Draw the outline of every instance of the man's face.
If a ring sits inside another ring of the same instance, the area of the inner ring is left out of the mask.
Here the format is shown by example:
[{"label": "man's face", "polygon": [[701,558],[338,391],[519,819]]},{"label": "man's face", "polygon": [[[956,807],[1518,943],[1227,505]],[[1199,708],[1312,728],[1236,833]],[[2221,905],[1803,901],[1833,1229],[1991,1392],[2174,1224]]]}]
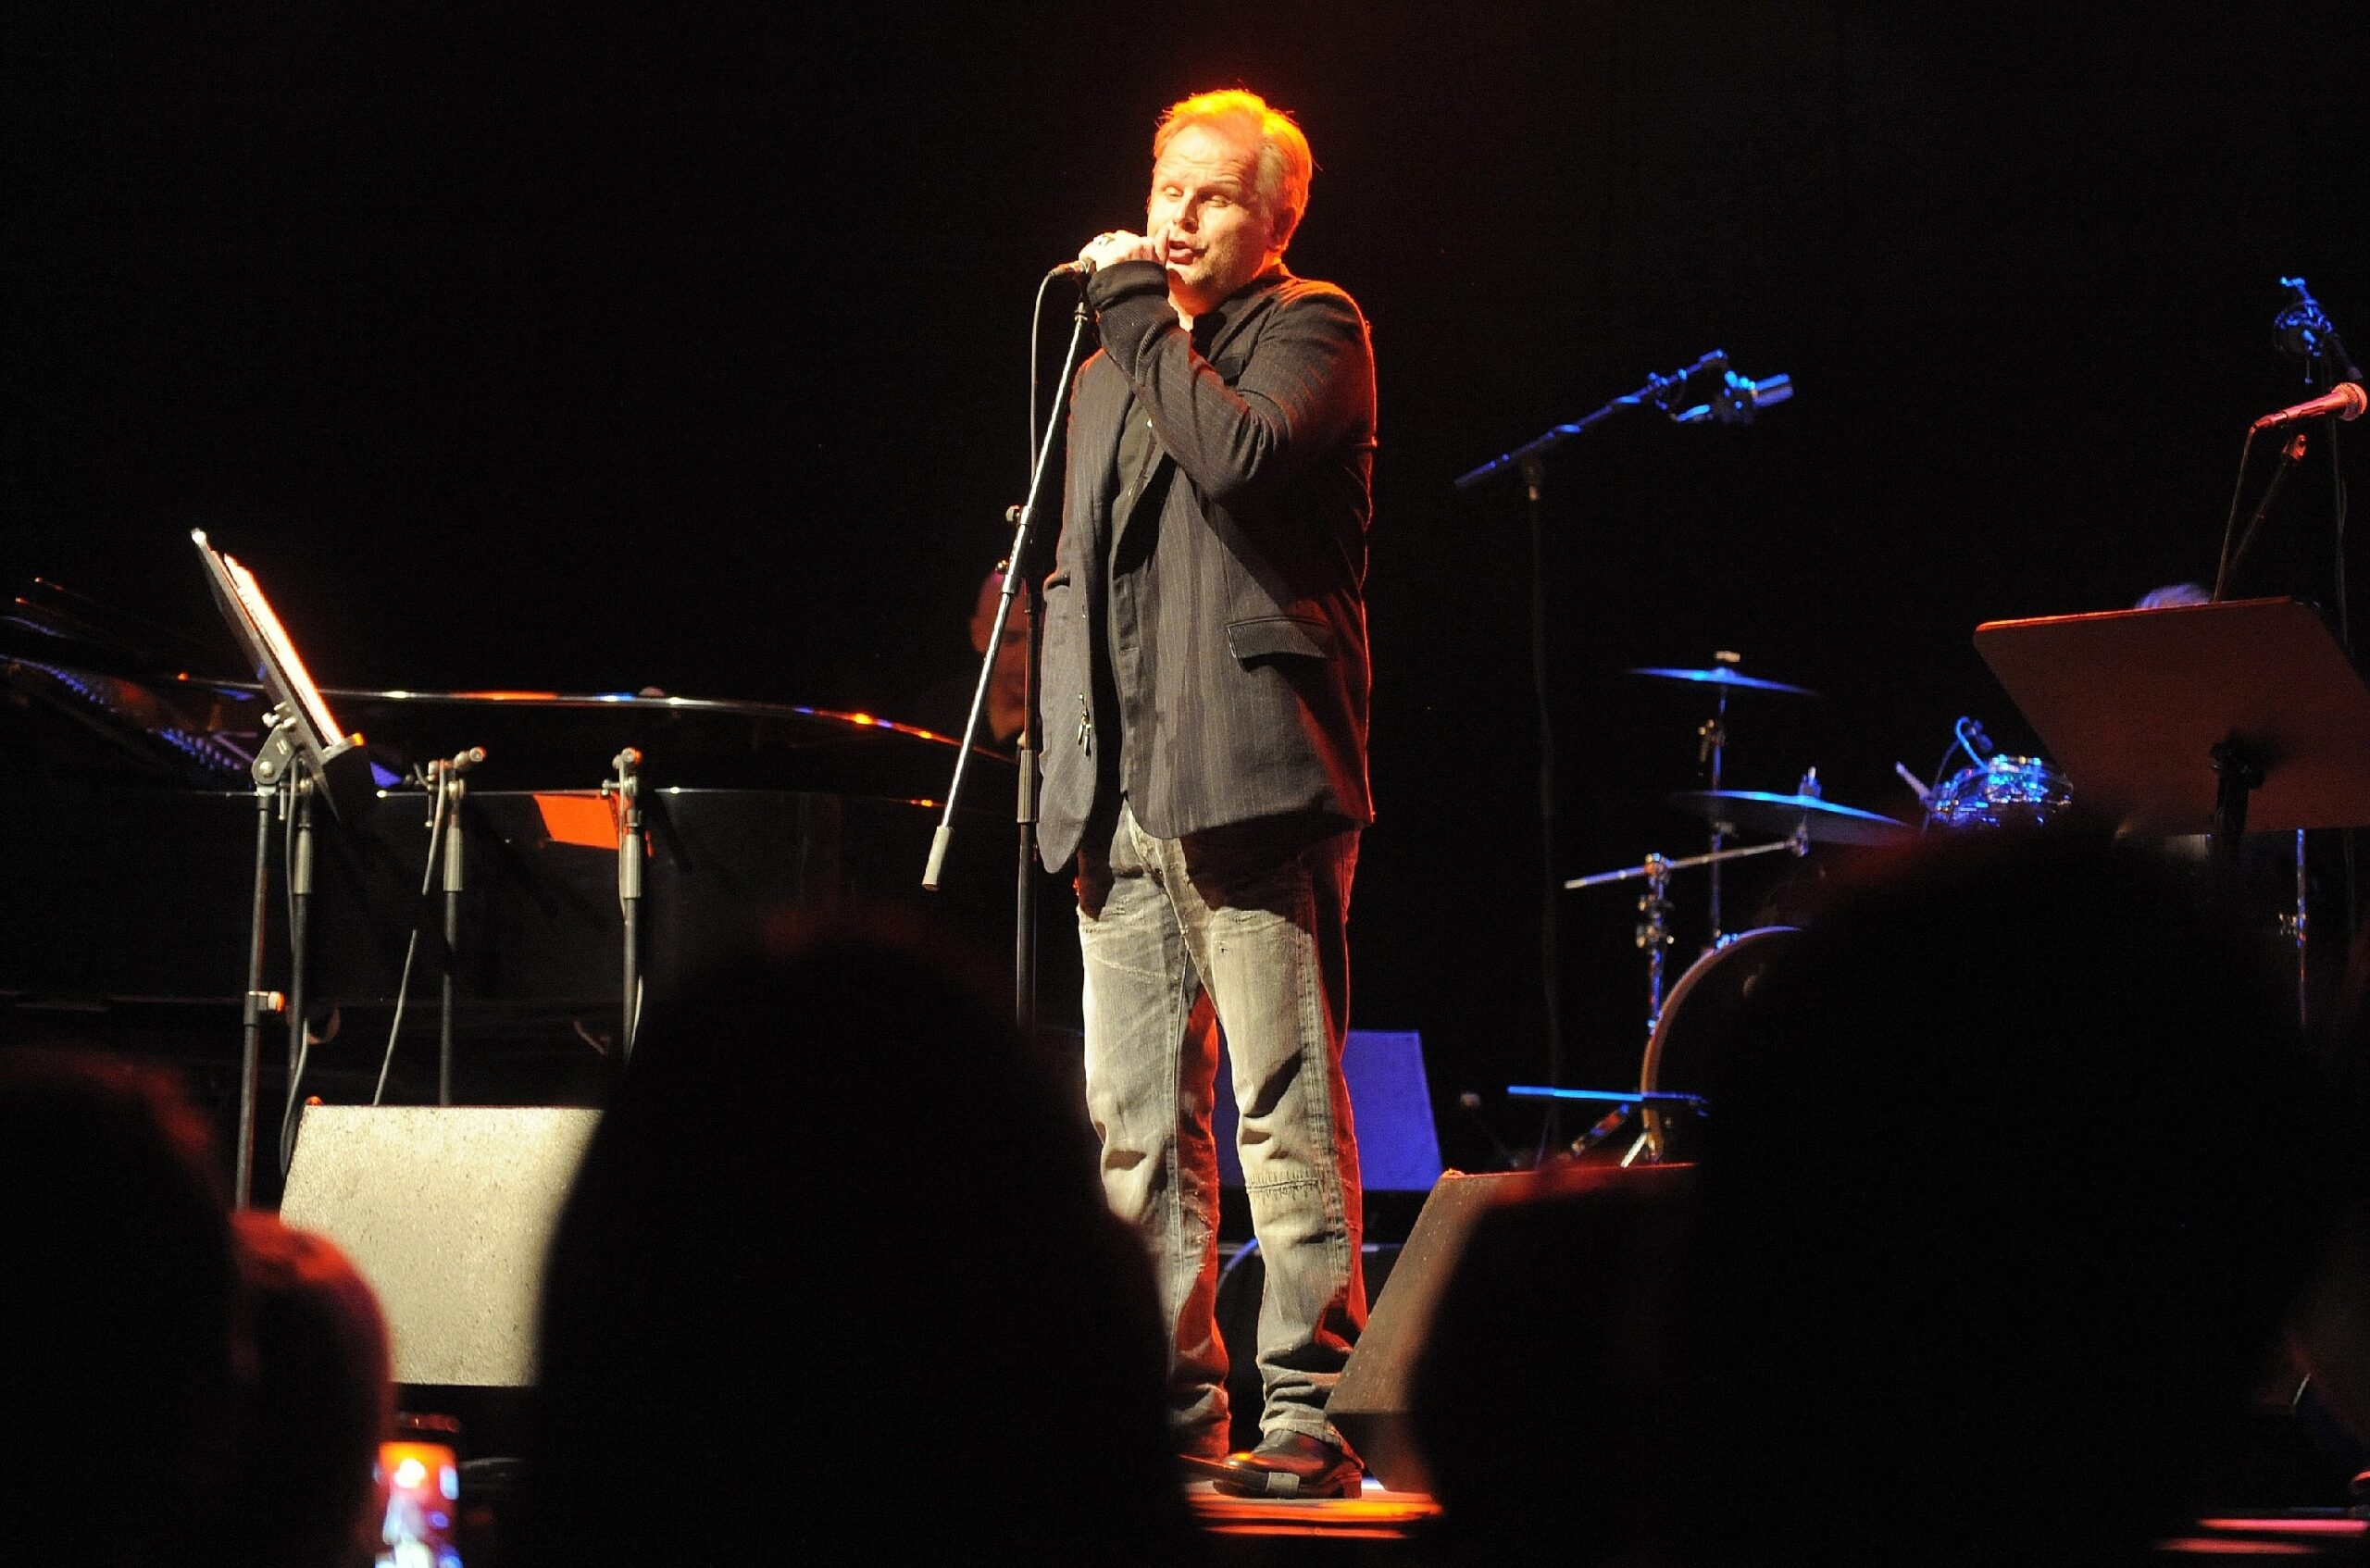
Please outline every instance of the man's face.
[{"label": "man's face", "polygon": [[1165,256],[1172,299],[1180,310],[1195,317],[1214,307],[1256,277],[1278,254],[1274,220],[1256,186],[1258,139],[1248,128],[1230,121],[1195,121],[1177,131],[1155,163],[1148,208],[1147,233],[1168,230]]}]

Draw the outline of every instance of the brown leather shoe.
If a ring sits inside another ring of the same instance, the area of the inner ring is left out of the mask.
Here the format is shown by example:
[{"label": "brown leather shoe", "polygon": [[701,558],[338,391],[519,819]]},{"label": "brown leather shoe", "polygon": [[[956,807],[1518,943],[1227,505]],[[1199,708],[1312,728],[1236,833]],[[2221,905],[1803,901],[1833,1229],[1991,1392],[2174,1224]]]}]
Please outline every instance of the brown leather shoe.
[{"label": "brown leather shoe", "polygon": [[1226,1474],[1213,1479],[1216,1489],[1232,1496],[1279,1499],[1339,1498],[1359,1495],[1364,1472],[1358,1460],[1336,1446],[1299,1433],[1283,1431],[1266,1435],[1255,1450],[1230,1454],[1224,1462]]}]

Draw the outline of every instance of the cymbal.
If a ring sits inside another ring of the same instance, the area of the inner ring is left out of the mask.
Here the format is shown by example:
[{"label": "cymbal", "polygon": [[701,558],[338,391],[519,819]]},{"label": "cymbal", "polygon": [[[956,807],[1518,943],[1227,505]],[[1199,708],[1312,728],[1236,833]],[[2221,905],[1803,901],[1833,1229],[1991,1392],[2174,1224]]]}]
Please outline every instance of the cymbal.
[{"label": "cymbal", "polygon": [[1686,681],[1741,690],[1753,690],[1815,696],[1820,693],[1806,687],[1743,675],[1732,667],[1722,666],[1704,668],[1658,667],[1632,667],[1624,673],[1662,679]]},{"label": "cymbal", "polygon": [[1671,803],[1708,820],[1729,823],[1738,828],[1787,836],[1802,827],[1812,841],[1857,845],[1889,843],[1909,835],[1909,826],[1890,817],[1831,803],[1817,796],[1747,790],[1690,790],[1670,795]]}]

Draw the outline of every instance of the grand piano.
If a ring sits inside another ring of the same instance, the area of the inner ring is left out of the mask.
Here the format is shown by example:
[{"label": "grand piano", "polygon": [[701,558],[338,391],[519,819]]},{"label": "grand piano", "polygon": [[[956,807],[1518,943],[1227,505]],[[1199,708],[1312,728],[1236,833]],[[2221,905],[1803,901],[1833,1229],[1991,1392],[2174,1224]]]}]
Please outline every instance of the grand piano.
[{"label": "grand piano", "polygon": [[[320,812],[305,1008],[315,1045],[305,1088],[332,1101],[368,1099],[385,1052],[408,941],[420,936],[388,1099],[435,1099],[439,981],[445,960],[441,891],[423,896],[430,801],[415,770],[427,760],[481,746],[487,759],[468,775],[463,821],[469,874],[452,964],[455,985],[455,1100],[478,1102],[589,1102],[605,1083],[619,1035],[621,927],[615,828],[599,787],[622,747],[639,749],[647,847],[641,961],[649,1007],[792,912],[860,903],[903,907],[978,951],[992,975],[1010,972],[1016,772],[1007,756],[975,750],[942,891],[918,886],[957,749],[954,740],[875,716],[784,704],[655,695],[328,691],[340,727],[364,735],[376,789],[342,817]],[[187,673],[229,661],[44,582],[15,594],[0,625],[0,809],[11,847],[0,916],[0,1039],[79,1039],[181,1056],[218,1086],[238,1057],[257,816],[249,769],[268,701],[256,684]],[[1075,1008],[1075,944],[1045,940],[1043,996]],[[271,900],[266,984],[288,984],[285,882]],[[286,1060],[285,1025],[267,1029],[265,1058]]]}]

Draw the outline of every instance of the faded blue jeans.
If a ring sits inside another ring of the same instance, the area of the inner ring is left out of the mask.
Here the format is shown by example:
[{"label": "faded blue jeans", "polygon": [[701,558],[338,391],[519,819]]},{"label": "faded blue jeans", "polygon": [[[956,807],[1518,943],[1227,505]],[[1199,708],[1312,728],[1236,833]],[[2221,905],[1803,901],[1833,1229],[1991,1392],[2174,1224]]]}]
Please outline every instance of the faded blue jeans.
[{"label": "faded blue jeans", "polygon": [[1348,1007],[1346,920],[1359,834],[1309,819],[1266,819],[1169,840],[1148,834],[1124,802],[1108,846],[1081,851],[1077,890],[1083,956],[1086,1086],[1107,1202],[1151,1247],[1170,1345],[1169,1421],[1179,1453],[1216,1458],[1228,1450],[1227,1352],[1215,1320],[1219,1175],[1210,1123],[1219,1042],[1196,1005],[1206,997],[1227,1039],[1240,1114],[1238,1147],[1266,1274],[1256,1351],[1265,1396],[1262,1433],[1296,1432],[1341,1445],[1325,1405],[1366,1320],[1360,1186],[1353,1122],[1341,1067]]}]

